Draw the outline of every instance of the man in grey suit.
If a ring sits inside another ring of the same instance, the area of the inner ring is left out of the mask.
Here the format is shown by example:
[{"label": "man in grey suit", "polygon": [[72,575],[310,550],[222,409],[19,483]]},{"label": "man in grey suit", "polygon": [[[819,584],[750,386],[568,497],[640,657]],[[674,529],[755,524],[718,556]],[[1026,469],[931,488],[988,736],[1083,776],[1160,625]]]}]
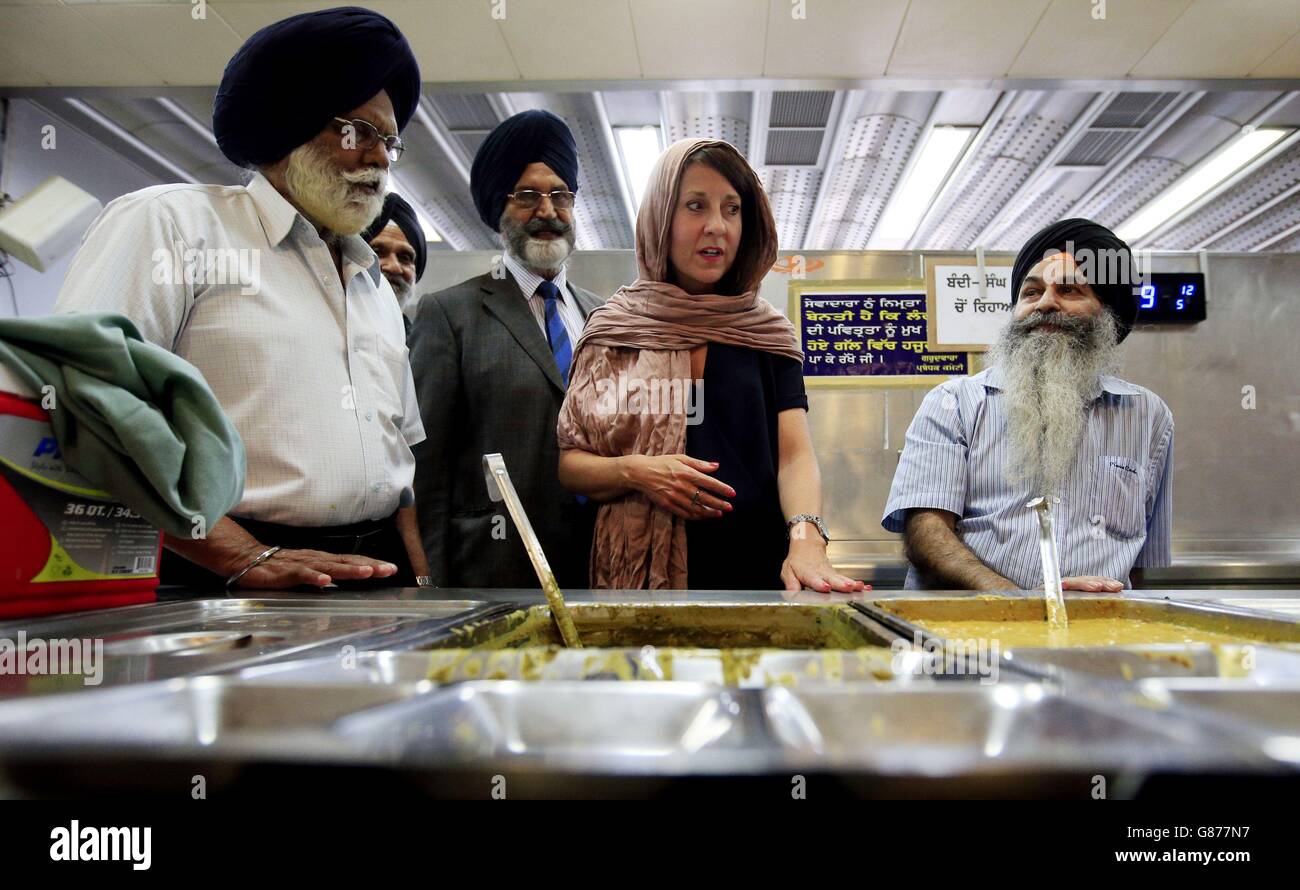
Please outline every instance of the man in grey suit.
[{"label": "man in grey suit", "polygon": [[517,533],[503,506],[489,500],[482,470],[483,454],[501,452],[522,502],[561,586],[586,588],[594,510],[563,489],[558,480],[557,415],[563,400],[572,353],[587,316],[603,299],[568,282],[565,266],[574,244],[572,212],[578,175],[576,142],[563,120],[547,112],[529,110],[500,123],[479,148],[471,172],[471,190],[481,219],[500,234],[505,250],[502,264],[491,272],[422,298],[409,337],[410,356],[426,437],[416,449],[415,491],[420,527],[434,585],[442,587],[538,587],[538,582]]}]

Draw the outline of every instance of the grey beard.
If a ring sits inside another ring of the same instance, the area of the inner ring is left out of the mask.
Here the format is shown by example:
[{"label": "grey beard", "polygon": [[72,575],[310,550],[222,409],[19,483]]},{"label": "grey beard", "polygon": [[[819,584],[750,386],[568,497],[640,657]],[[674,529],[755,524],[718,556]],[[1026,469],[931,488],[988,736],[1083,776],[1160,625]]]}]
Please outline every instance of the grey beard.
[{"label": "grey beard", "polygon": [[[533,273],[546,278],[553,277],[565,263],[574,248],[576,237],[573,226],[560,223],[558,219],[550,223],[538,221],[520,225],[504,213],[500,221],[501,239],[506,250]],[[563,237],[547,240],[538,239],[531,236],[537,231],[552,230]]]},{"label": "grey beard", "polygon": [[[990,362],[1000,367],[1008,414],[1007,435],[1009,442],[1006,476],[1013,483],[1028,482],[1034,495],[1059,495],[1073,467],[1093,402],[1100,393],[1100,376],[1113,373],[1117,366],[1118,327],[1111,312],[1104,309],[1094,317],[1071,316],[1061,312],[1037,313],[1009,324],[990,353]],[[1061,327],[1060,331],[1035,331],[1039,326],[1050,323]]]},{"label": "grey beard", "polygon": [[413,288],[404,278],[387,278],[393,290],[399,304],[404,308],[412,294]]}]

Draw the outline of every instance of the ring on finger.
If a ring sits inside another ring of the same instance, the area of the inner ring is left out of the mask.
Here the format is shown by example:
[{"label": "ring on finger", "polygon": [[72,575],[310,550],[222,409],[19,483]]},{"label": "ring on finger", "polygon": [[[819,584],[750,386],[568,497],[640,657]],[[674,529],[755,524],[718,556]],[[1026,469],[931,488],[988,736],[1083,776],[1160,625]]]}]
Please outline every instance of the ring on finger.
[{"label": "ring on finger", "polygon": [[700,505],[699,501],[701,496],[701,490],[697,488],[695,491],[690,503],[691,503],[692,508],[698,508]]}]

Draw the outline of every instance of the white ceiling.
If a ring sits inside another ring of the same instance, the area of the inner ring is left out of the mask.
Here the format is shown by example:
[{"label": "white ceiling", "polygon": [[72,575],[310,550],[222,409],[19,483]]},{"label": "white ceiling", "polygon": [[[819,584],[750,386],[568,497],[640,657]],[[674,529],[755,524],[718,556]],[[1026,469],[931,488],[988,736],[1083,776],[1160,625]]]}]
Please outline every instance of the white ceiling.
[{"label": "white ceiling", "polygon": [[[658,124],[668,140],[700,136],[730,140],[753,162],[771,199],[782,246],[788,249],[867,249],[885,246],[874,231],[928,133],[934,126],[959,125],[977,128],[970,148],[931,202],[907,247],[919,249],[1016,249],[1031,232],[1053,219],[1082,215],[1116,227],[1248,126],[1278,126],[1296,131],[1210,196],[1138,241],[1137,245],[1169,249],[1294,250],[1300,241],[1300,93],[1275,90],[1164,91],[987,89],[934,91],[881,90],[435,92],[424,95],[416,120],[402,133],[408,148],[394,174],[444,238],[443,249],[494,248],[494,235],[480,223],[469,196],[467,171],[484,133],[507,115],[526,108],[547,108],[567,119],[578,143],[580,167],[576,229],[580,249],[626,249],[632,245],[632,205],[612,126]],[[239,182],[240,172],[222,158],[209,131],[213,88],[157,88],[153,95],[48,93],[14,102],[32,102],[163,181]]]},{"label": "white ceiling", "polygon": [[[1117,226],[1248,125],[1299,126],[1300,0],[743,0],[375,0],[367,4],[396,20],[419,56],[426,86],[420,113],[403,134],[409,149],[395,173],[444,237],[443,249],[493,248],[468,196],[468,168],[485,132],[514,111],[548,107],[571,123],[581,153],[577,246],[586,249],[627,248],[632,242],[631,201],[611,127],[658,125],[668,140],[701,135],[733,141],[757,168],[773,204],[783,248],[858,249],[882,246],[874,230],[932,127],[957,124],[979,129],[969,150],[930,205],[908,246],[928,249],[1011,248],[1048,219],[1081,214]],[[236,182],[240,173],[221,157],[210,134],[212,95],[226,61],[253,30],[297,12],[339,5],[346,0],[222,0],[137,3],[114,0],[0,0],[0,96],[39,105],[163,181]],[[1300,250],[1300,139],[1296,135],[1139,243],[1167,249]]]},{"label": "white ceiling", "polygon": [[[374,0],[365,4],[391,17],[408,36],[429,83],[726,78],[991,78],[1115,79],[1300,78],[1300,3],[1295,0],[793,0]],[[198,0],[140,3],[111,0],[0,0],[0,87],[216,85],[229,55],[254,30],[293,13],[338,5],[342,0],[206,0],[197,19]]]}]

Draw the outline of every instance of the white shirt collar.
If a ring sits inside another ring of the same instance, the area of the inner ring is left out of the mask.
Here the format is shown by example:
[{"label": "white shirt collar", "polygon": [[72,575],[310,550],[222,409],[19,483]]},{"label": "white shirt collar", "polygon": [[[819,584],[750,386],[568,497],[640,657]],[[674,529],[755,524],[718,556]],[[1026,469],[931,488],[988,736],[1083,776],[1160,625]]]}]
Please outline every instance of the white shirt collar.
[{"label": "white shirt collar", "polygon": [[[315,228],[260,172],[256,172],[246,187],[258,214],[261,224],[270,244],[277,247],[289,236],[298,220],[314,233]],[[372,280],[378,285],[379,269],[376,255],[367,242],[358,235],[349,235],[339,239],[340,248],[343,258],[360,269],[368,272]]]},{"label": "white shirt collar", "polygon": [[260,172],[256,172],[246,187],[247,191],[252,199],[264,231],[271,245],[278,246],[290,233],[296,221],[302,215],[274,187]]},{"label": "white shirt collar", "polygon": [[[536,292],[544,278],[534,273],[508,251],[504,251],[503,256],[503,262],[520,289],[526,299],[531,298]],[[566,263],[551,280],[559,290],[561,299],[567,299],[567,292]]]}]

